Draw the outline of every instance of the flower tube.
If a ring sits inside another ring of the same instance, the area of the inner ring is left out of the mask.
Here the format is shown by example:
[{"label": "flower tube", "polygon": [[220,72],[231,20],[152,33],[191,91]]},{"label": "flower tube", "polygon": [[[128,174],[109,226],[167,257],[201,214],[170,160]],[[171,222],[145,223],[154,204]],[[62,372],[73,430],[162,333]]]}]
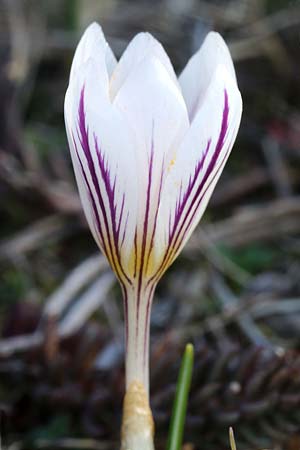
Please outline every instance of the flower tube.
[{"label": "flower tube", "polygon": [[153,423],[149,402],[149,327],[152,299],[158,281],[180,252],[204,213],[206,206],[233,146],[241,119],[242,102],[228,48],[219,34],[212,32],[208,34],[201,48],[190,60],[177,80],[171,63],[160,43],[147,33],[140,33],[132,40],[118,62],[106,41],[100,26],[94,23],[88,27],[77,47],[71,69],[69,84],[65,99],[65,123],[75,175],[84,211],[95,241],[108,260],[120,283],[123,292],[126,338],[126,388],[122,432],[122,450],[153,450]]}]

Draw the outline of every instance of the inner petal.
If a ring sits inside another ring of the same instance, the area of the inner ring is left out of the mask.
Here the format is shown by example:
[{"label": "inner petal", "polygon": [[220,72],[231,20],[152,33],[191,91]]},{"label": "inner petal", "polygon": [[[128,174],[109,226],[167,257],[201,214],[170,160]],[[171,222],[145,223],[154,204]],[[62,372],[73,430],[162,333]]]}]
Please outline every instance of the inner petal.
[{"label": "inner petal", "polygon": [[168,56],[160,43],[149,33],[139,33],[132,39],[120,59],[120,60],[112,74],[110,81],[110,98],[113,100],[131,72],[133,72],[142,61],[153,56],[160,61],[167,71],[170,77],[180,90],[175,72]]}]

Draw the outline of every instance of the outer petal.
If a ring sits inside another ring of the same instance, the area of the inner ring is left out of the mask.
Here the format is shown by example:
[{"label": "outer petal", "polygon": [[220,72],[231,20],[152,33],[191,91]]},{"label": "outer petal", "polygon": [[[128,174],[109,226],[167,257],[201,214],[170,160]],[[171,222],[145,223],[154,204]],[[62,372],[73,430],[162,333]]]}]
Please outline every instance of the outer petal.
[{"label": "outer petal", "polygon": [[150,59],[152,56],[158,59],[165,68],[173,82],[179,87],[176,75],[170,60],[162,46],[150,33],[138,33],[131,41],[127,47],[113,73],[110,83],[110,95],[113,100],[119,90],[126,80],[130,73],[134,72],[143,59]]},{"label": "outer petal", "polygon": [[163,64],[155,58],[146,59],[130,74],[115,98],[114,104],[122,111],[135,135],[136,143],[135,143],[137,167],[136,175],[139,183],[139,212],[137,242],[137,246],[141,245],[144,249],[140,249],[141,259],[139,255],[137,260],[143,259],[143,254],[148,251],[146,267],[150,262],[150,252],[152,256],[154,234],[156,233],[156,222],[162,187],[170,164],[177,148],[189,126],[186,108],[182,95],[173,82]]},{"label": "outer petal", "polygon": [[[219,66],[206,93],[201,109],[197,114],[179,150],[174,164],[165,183],[158,216],[158,221],[165,230],[165,246],[169,249],[158,272],[157,277],[161,275],[176,257],[190,236],[202,216],[210,197],[223,169],[234,143],[240,122],[242,107],[241,97],[236,84],[224,66]],[[162,245],[159,241],[154,245]]]},{"label": "outer petal", "polygon": [[130,279],[131,262],[136,220],[137,188],[135,175],[136,171],[134,156],[134,142],[129,130],[118,110],[109,103],[101,103],[102,97],[101,87],[98,82],[94,60],[89,60],[81,69],[71,83],[66,94],[65,105],[65,120],[75,174],[85,213],[95,240],[110,262],[118,277],[124,282]]},{"label": "outer petal", "polygon": [[76,49],[71,68],[70,77],[70,82],[71,82],[79,68],[86,63],[89,59],[93,59],[97,68],[99,76],[99,81],[106,85],[108,88],[108,80],[117,63],[114,54],[106,41],[101,27],[95,22],[86,29]]},{"label": "outer petal", "polygon": [[179,78],[179,82],[181,86],[183,95],[187,104],[190,120],[192,121],[201,104],[214,73],[217,67],[221,64],[225,66],[229,74],[235,80],[236,80],[234,68],[231,56],[227,46],[220,34],[211,31],[207,36],[198,52],[195,53],[188,62]]}]

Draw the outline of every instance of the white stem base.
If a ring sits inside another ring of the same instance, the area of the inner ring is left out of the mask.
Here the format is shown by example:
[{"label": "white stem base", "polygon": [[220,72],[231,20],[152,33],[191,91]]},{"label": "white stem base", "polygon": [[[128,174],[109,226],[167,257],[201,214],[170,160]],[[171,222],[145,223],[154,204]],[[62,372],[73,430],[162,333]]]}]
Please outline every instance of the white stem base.
[{"label": "white stem base", "polygon": [[154,450],[153,438],[154,434],[154,424],[148,400],[148,396],[142,383],[138,381],[133,381],[128,388],[124,399],[123,410],[122,435],[121,450]]}]

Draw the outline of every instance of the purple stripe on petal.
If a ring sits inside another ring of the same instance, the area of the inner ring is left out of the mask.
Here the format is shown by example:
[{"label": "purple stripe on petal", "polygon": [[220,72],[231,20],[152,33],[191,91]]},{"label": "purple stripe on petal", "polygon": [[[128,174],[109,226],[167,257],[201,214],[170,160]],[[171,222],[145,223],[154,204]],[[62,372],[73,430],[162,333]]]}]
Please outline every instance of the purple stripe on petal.
[{"label": "purple stripe on petal", "polygon": [[119,237],[117,221],[116,216],[115,191],[116,178],[112,184],[111,180],[111,176],[108,167],[107,163],[105,163],[104,157],[100,150],[98,143],[97,138],[94,134],[94,139],[98,162],[102,179],[104,183],[109,205],[110,215],[112,227],[113,238],[115,245],[116,251],[118,254],[118,248],[117,246],[119,241]]},{"label": "purple stripe on petal", "polygon": [[148,269],[149,263],[152,250],[153,250],[154,240],[156,229],[157,223],[157,219],[159,210],[161,195],[163,183],[164,171],[164,161],[162,164],[160,179],[159,189],[157,202],[154,220],[154,224],[150,241],[149,249],[147,257],[146,268],[146,272]]},{"label": "purple stripe on petal", "polygon": [[[117,227],[118,243],[119,241],[120,233],[120,229],[122,221],[124,209],[125,199],[125,194],[123,194],[121,207],[120,211],[118,224]],[[126,226],[128,218],[128,214],[127,216],[126,223],[124,229],[124,233],[126,230]],[[124,239],[124,237],[123,236],[122,243]]]},{"label": "purple stripe on petal", "polygon": [[[222,121],[221,128],[218,140],[213,154],[202,180],[195,193],[192,200],[184,219],[178,231],[175,239],[173,243],[172,243],[175,248],[177,243],[184,226],[185,230],[181,240],[182,241],[191,224],[198,209],[200,205],[205,193],[201,195],[201,193],[209,177],[213,171],[218,161],[222,148],[223,148],[226,135],[228,128],[229,106],[227,90],[224,90],[224,105]],[[174,254],[177,251],[181,244],[181,242],[177,246],[177,250],[174,251]],[[191,217],[189,219],[190,213],[194,209]],[[205,191],[206,192],[211,182]],[[195,204],[197,206],[194,208]]]},{"label": "purple stripe on petal", "polygon": [[89,170],[92,180],[97,196],[98,200],[102,213],[103,218],[105,223],[106,233],[108,238],[110,251],[113,259],[113,254],[108,225],[105,208],[99,185],[95,168],[90,149],[88,134],[88,128],[85,122],[84,99],[84,85],[81,91],[79,106],[78,115],[78,119],[79,131],[78,135],[88,166]]},{"label": "purple stripe on petal", "polygon": [[107,254],[107,250],[103,235],[100,219],[95,200],[86,174],[81,160],[79,154],[74,136],[73,137],[73,142],[75,149],[78,161],[80,165],[82,174],[83,177],[88,191],[89,197],[91,202],[95,220],[96,220],[96,228],[100,237],[101,242],[105,255],[108,256]]},{"label": "purple stripe on petal", "polygon": [[[218,140],[214,151],[205,173],[194,195],[183,222],[180,227],[178,231],[177,236],[174,243],[172,244],[176,244],[177,238],[181,232],[190,213],[198,199],[201,194],[201,192],[207,181],[207,180],[213,171],[215,167],[222,149],[224,145],[224,142],[228,126],[229,108],[227,91],[225,89],[224,94],[224,105],[222,121],[221,128]],[[208,152],[211,143],[210,139],[204,153],[204,159]],[[201,168],[203,167],[202,160],[200,163]],[[191,193],[191,189],[188,193],[188,197]],[[183,209],[180,213],[182,214]]]},{"label": "purple stripe on petal", "polygon": [[[177,235],[179,235],[183,228],[185,222],[195,204],[199,198],[201,192],[207,181],[207,180],[213,171],[216,165],[222,149],[224,145],[224,142],[228,126],[229,107],[228,100],[228,95],[226,90],[224,90],[224,107],[223,112],[222,123],[219,137],[214,152],[199,186],[198,187],[187,212],[185,219],[179,230]],[[210,140],[207,145],[206,150],[204,154],[206,157],[210,144]]]},{"label": "purple stripe on petal", "polygon": [[[190,179],[186,190],[183,196],[180,188],[179,200],[176,204],[174,219],[169,234],[169,247],[161,265],[156,274],[150,280],[158,279],[166,269],[176,254],[181,244],[193,221],[195,215],[207,190],[213,181],[218,171],[216,173],[206,188],[207,181],[214,170],[217,163],[224,144],[228,128],[229,108],[228,95],[226,90],[224,90],[224,104],[222,120],[219,137],[217,142],[211,159],[200,183],[190,201],[190,197],[196,186],[198,178],[202,174],[202,170],[211,144],[211,140],[208,141],[206,148],[201,159],[196,166],[193,176]],[[191,202],[186,212],[186,207],[188,201]],[[205,187],[205,192],[202,192]],[[227,152],[224,158],[226,158]],[[220,166],[221,168],[223,160]]]},{"label": "purple stripe on petal", "polygon": [[120,244],[119,233],[121,217],[123,211],[125,196],[123,193],[121,211],[119,220],[119,224],[117,223],[116,212],[117,207],[115,199],[116,177],[114,179],[113,184],[111,181],[110,171],[109,171],[107,162],[105,162],[103,154],[102,154],[98,145],[97,137],[94,135],[95,146],[97,155],[99,168],[105,188],[109,204],[109,209],[112,228],[112,232],[115,250],[117,257],[118,262],[120,266],[122,275],[123,275],[129,283],[131,281],[125,273],[121,263],[120,251]]},{"label": "purple stripe on petal", "polygon": [[135,230],[134,243],[135,258],[134,263],[134,278],[136,277],[137,273],[137,267],[138,257],[137,240],[137,229]]},{"label": "purple stripe on petal", "polygon": [[[149,222],[150,204],[152,181],[153,161],[154,155],[153,142],[152,138],[151,150],[148,171],[148,181],[146,198],[145,217],[144,215],[143,232],[141,249],[140,264],[139,271],[138,288],[138,292],[140,293],[142,286],[144,266],[145,266],[145,254],[147,239]],[[138,322],[139,309],[139,305],[141,296],[138,294],[137,317]]]},{"label": "purple stripe on petal", "polygon": [[228,148],[225,153],[220,165],[218,169],[214,174],[212,178],[207,185],[205,189],[202,193],[197,203],[192,215],[189,220],[184,233],[181,238],[181,239],[178,240],[177,245],[174,251],[174,254],[176,254],[180,248],[181,245],[185,235],[187,234],[193,222],[195,216],[199,207],[200,207],[202,201],[206,193],[214,181],[216,177],[219,173],[221,169],[225,162],[231,147],[232,146],[228,146]]},{"label": "purple stripe on petal", "polygon": [[[88,127],[86,125],[84,105],[84,86],[83,86],[80,97],[78,113],[78,136],[85,156],[89,171],[101,211],[109,247],[109,256],[107,253],[106,255],[110,261],[114,270],[121,281],[125,277],[126,281],[130,282],[122,266],[119,251],[119,236],[116,215],[116,207],[114,199],[115,193],[115,188],[116,178],[112,183],[110,177],[110,173],[99,148],[95,134],[94,137],[94,141],[98,160],[98,164],[108,200],[109,206],[109,211],[106,210],[104,200],[102,196],[98,179],[90,147]],[[112,227],[112,237],[109,225],[108,216],[110,216]],[[102,229],[103,242],[105,243],[103,232]],[[97,210],[96,201],[94,199],[95,206]],[[99,225],[101,229],[101,224],[99,219]]]},{"label": "purple stripe on petal", "polygon": [[129,217],[129,211],[126,216],[126,218],[124,226],[123,234],[121,242],[120,247],[122,247],[124,243],[126,235],[126,231]]},{"label": "purple stripe on petal", "polygon": [[[178,200],[175,210],[175,216],[173,224],[172,230],[169,237],[169,245],[171,245],[176,231],[184,210],[192,192],[195,186],[202,169],[208,152],[211,144],[211,140],[209,140],[203,155],[201,159],[198,163],[195,168],[193,177],[189,181],[188,186],[181,200]],[[188,209],[187,216],[192,206],[192,205]],[[197,191],[194,197],[196,197]]]}]

